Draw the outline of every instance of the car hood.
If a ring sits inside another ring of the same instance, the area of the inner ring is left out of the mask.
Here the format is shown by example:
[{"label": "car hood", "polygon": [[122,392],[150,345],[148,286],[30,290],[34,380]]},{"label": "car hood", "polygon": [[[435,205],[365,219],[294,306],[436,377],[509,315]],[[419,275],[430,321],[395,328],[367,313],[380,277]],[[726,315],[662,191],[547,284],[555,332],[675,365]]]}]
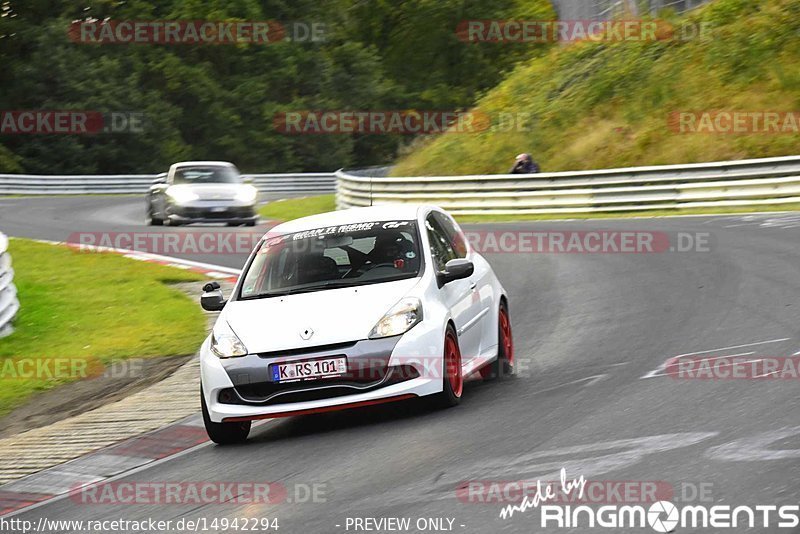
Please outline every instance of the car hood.
[{"label": "car hood", "polygon": [[199,200],[234,200],[237,193],[238,193],[248,186],[244,184],[227,184],[222,183],[218,184],[178,184],[171,187],[178,188],[190,191],[198,195]]},{"label": "car hood", "polygon": [[[366,339],[370,331],[389,309],[408,293],[421,279],[414,278],[399,281],[327,290],[261,299],[233,301],[227,304],[219,319],[226,321],[251,353],[255,353],[304,348]],[[300,335],[307,330],[314,332],[307,340]]]}]

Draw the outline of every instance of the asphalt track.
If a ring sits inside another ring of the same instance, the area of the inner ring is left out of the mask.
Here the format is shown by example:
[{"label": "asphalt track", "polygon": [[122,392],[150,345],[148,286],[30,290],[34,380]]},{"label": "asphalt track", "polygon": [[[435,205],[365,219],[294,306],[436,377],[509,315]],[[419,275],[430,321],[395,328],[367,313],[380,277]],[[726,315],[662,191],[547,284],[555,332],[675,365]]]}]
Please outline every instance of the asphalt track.
[{"label": "asphalt track", "polygon": [[[535,510],[500,519],[501,504],[463,503],[455,489],[465,480],[555,480],[563,466],[568,476],[607,481],[662,481],[672,487],[677,505],[702,486],[708,499],[691,504],[796,505],[800,502],[800,383],[796,380],[686,380],[650,375],[669,357],[690,353],[706,355],[790,356],[800,350],[800,214],[773,215],[557,222],[471,226],[468,230],[622,230],[709,233],[711,250],[644,254],[486,254],[510,293],[519,375],[492,382],[468,384],[460,407],[434,412],[417,401],[354,411],[270,421],[253,431],[246,445],[224,448],[208,445],[130,475],[123,480],[146,482],[239,481],[275,481],[287,485],[290,497],[304,485],[323,484],[317,503],[166,505],[81,505],[64,498],[16,516],[22,519],[87,519],[278,518],[281,533],[328,533],[357,531],[346,527],[348,518],[410,517],[452,518],[454,533],[541,532]],[[142,201],[133,197],[0,198],[0,229],[10,235],[63,241],[71,232],[142,230]],[[189,256],[189,259],[240,268],[244,255]],[[739,532],[745,529],[677,529],[677,532]],[[799,531],[778,528],[774,522],[753,532]],[[585,532],[588,528],[550,528],[552,532]],[[186,228],[166,228],[167,233],[193,231]],[[631,532],[639,529],[611,529],[599,532]]]}]

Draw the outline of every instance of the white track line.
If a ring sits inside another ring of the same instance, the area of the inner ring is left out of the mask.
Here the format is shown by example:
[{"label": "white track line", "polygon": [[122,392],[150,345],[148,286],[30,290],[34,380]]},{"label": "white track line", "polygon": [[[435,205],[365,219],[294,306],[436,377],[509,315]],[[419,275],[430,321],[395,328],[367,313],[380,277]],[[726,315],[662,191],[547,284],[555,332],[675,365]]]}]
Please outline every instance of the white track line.
[{"label": "white track line", "polygon": [[[706,350],[687,353],[671,357],[665,361],[656,368],[648,372],[639,379],[644,379],[664,376],[668,376],[664,371],[669,361],[678,358],[696,355],[712,353],[727,350],[754,346],[763,344],[776,343],[790,340],[792,338],[777,338],[779,339],[774,339],[751,343]],[[721,358],[755,354],[752,352],[748,353],[743,353],[735,355],[725,355],[717,358]],[[707,360],[716,359],[717,357],[712,358],[706,358]]]},{"label": "white track line", "polygon": [[[702,358],[702,361],[710,361],[719,359],[730,358],[741,356],[747,356],[755,354],[755,352],[751,351],[752,352],[738,353],[736,354],[719,356]],[[677,356],[680,357],[682,356]]]},{"label": "white track line", "polygon": [[687,353],[675,356],[676,358],[681,357],[707,353],[718,352],[724,350],[734,349],[739,348],[749,347],[762,344],[775,343],[789,340],[792,338],[779,338],[775,339],[751,343],[731,346],[713,349],[706,350]]}]

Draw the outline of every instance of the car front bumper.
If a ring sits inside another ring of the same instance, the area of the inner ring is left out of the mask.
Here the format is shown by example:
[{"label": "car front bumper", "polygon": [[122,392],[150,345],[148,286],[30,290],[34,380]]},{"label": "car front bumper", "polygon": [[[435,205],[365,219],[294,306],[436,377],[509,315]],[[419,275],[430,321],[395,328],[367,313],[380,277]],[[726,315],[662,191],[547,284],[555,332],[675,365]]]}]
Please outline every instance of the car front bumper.
[{"label": "car front bumper", "polygon": [[182,223],[205,222],[230,222],[245,223],[257,221],[258,217],[255,209],[255,205],[236,201],[218,201],[212,202],[199,200],[184,204],[170,204],[167,209],[167,217],[171,222]]},{"label": "car front bumper", "polygon": [[[201,378],[207,407],[212,422],[225,422],[271,418],[344,409],[435,394],[442,391],[442,334],[439,328],[421,328],[423,321],[404,335],[391,339],[361,341],[320,351],[305,351],[285,357],[273,357],[273,353],[257,355],[253,354],[240,358],[220,359],[210,351],[208,338],[201,348]],[[328,381],[310,381],[295,383],[296,387],[277,393],[269,378],[270,363],[303,360],[335,355],[348,357],[348,373],[356,367],[360,370],[354,375],[362,380],[347,379]],[[402,370],[402,376],[397,376],[397,370]],[[416,372],[406,373],[412,367]]]}]

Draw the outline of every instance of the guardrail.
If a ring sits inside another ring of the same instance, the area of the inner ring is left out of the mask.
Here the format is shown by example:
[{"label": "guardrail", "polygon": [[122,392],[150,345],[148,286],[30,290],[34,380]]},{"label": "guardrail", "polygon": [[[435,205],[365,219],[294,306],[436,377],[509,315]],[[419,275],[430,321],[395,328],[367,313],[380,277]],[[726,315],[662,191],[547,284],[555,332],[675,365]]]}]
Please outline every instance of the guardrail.
[{"label": "guardrail", "polygon": [[800,202],[800,156],[708,163],[517,175],[450,176],[428,177],[396,177],[376,176],[376,172],[351,171],[337,171],[337,205],[339,209],[385,203],[406,202],[437,204],[457,215],[482,215],[558,214],[740,206],[749,207]]},{"label": "guardrail", "polygon": [[[157,175],[64,175],[56,176],[0,174],[0,194],[31,195],[44,194],[51,195],[74,194],[144,194]],[[254,185],[263,193],[302,193],[315,194],[334,193],[336,180],[334,173],[295,173],[293,174],[259,174],[243,175],[252,180]]]},{"label": "guardrail", "polygon": [[4,234],[0,233],[0,337],[10,334],[12,330],[11,323],[16,315],[19,308],[19,303],[17,298],[16,289],[13,283],[13,278],[14,272],[11,266],[11,257],[8,251],[8,239]]},{"label": "guardrail", "polygon": [[253,179],[253,183],[261,192],[268,193],[300,193],[319,194],[334,193],[336,188],[336,173],[304,173],[300,174],[262,174],[244,175]]}]

